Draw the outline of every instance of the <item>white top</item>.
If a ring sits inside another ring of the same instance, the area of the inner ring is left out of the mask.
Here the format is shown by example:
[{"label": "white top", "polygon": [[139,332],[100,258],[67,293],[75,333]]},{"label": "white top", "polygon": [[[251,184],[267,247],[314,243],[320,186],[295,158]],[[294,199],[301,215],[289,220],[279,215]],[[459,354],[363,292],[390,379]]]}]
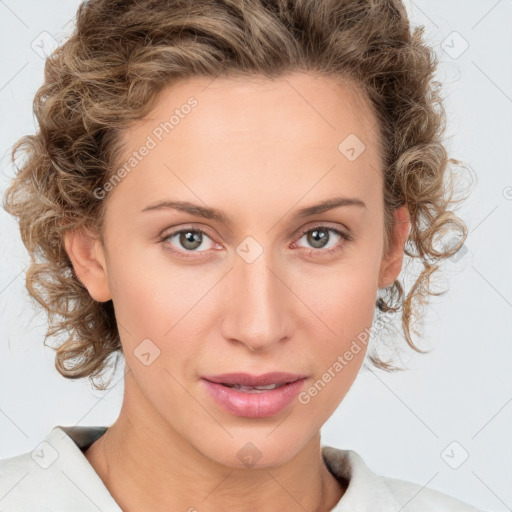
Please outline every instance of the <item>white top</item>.
[{"label": "white top", "polygon": [[[104,433],[108,427],[100,426],[78,426],[70,427],[56,426],[34,450],[17,456],[0,460],[0,511],[8,512],[123,512],[82,452]],[[442,493],[415,483],[376,475],[355,451],[322,446],[322,454],[327,467],[337,479],[349,481],[346,491],[332,512],[400,512],[465,512],[478,512],[477,508]]]}]

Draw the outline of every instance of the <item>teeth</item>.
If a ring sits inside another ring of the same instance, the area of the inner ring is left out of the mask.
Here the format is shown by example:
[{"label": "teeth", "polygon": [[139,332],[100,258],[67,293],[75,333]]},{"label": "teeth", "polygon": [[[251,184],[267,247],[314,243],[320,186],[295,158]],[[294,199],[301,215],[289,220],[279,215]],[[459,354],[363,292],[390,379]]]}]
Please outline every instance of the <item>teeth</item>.
[{"label": "teeth", "polygon": [[[262,390],[269,389],[274,389],[279,385],[275,384],[268,384],[270,385],[252,386],[247,386],[247,388],[260,389],[264,389]],[[244,385],[243,387],[245,387]]]},{"label": "teeth", "polygon": [[278,388],[283,386],[285,384],[277,384],[273,384],[257,386],[232,385],[227,385],[226,383],[226,386],[234,388],[240,391],[247,392],[251,392],[255,393],[274,389]]}]

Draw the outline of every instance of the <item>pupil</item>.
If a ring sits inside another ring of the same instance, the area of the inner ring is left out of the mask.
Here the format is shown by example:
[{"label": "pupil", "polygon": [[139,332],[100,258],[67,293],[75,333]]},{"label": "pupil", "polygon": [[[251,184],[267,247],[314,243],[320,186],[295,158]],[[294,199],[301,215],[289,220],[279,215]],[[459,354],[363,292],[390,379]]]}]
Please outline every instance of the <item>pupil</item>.
[{"label": "pupil", "polygon": [[200,246],[202,241],[201,238],[201,233],[192,231],[188,231],[182,233],[180,237],[180,242],[182,246],[188,249],[195,249]]},{"label": "pupil", "polygon": [[320,248],[324,246],[328,238],[328,237],[327,233],[325,229],[316,229],[310,232],[310,234],[312,236],[308,237],[312,240],[308,240],[308,243],[310,243],[316,248]]}]

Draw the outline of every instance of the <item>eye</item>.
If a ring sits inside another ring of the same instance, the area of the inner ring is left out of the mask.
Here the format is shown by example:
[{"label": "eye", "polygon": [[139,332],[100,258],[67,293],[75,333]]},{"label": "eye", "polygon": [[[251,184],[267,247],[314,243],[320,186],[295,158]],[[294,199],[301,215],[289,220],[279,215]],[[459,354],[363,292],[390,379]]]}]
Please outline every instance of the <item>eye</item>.
[{"label": "eye", "polygon": [[[205,238],[210,240],[213,242],[205,231],[199,228],[184,228],[170,233],[161,237],[160,242],[168,242],[167,248],[172,252],[187,256],[186,253],[201,252],[207,252],[208,247],[205,248]],[[173,242],[179,245],[177,246],[179,247],[173,246]],[[204,250],[199,250],[202,246]]]},{"label": "eye", "polygon": [[[160,242],[165,242],[165,246],[166,250],[184,257],[195,257],[193,253],[206,253],[209,249],[214,248],[219,245],[212,240],[205,230],[197,227],[186,227],[160,237]],[[323,225],[319,225],[302,231],[298,240],[305,238],[310,247],[303,248],[311,255],[324,255],[333,253],[342,250],[346,243],[353,239],[352,235],[331,227]],[[206,243],[209,239],[210,244]],[[296,246],[297,242],[292,245]]]},{"label": "eye", "polygon": [[[348,242],[352,240],[352,236],[347,233],[331,227],[322,225],[318,225],[304,231],[303,230],[299,239],[305,238],[307,243],[313,247],[307,247],[304,249],[309,250],[309,255],[317,254],[321,255],[328,254],[342,250],[345,244],[341,241]],[[334,240],[330,233],[334,233]]]}]

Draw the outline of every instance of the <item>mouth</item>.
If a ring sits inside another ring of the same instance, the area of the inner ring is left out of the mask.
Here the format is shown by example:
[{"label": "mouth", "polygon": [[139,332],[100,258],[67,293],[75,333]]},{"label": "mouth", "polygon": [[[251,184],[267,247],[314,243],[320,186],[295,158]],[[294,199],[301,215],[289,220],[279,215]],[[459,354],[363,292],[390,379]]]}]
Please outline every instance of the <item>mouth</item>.
[{"label": "mouth", "polygon": [[279,372],[261,375],[237,374],[228,374],[203,377],[202,379],[211,398],[224,410],[236,416],[241,416],[251,418],[261,418],[273,416],[289,406],[299,393],[308,376]]},{"label": "mouth", "polygon": [[308,377],[306,375],[283,372],[270,372],[259,375],[254,375],[246,373],[233,373],[211,376],[204,376],[203,379],[213,383],[220,384],[229,387],[233,387],[238,389],[249,390],[264,391],[278,388]]}]

